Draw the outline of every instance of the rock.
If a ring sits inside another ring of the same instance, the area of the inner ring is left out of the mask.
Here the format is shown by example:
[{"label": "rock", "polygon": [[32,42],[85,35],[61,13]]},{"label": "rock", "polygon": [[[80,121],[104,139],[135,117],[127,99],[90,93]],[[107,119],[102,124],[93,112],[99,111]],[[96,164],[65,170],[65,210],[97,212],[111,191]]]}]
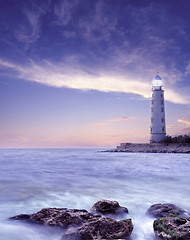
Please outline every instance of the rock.
[{"label": "rock", "polygon": [[110,152],[140,152],[149,153],[147,152],[154,153],[185,153],[189,154],[190,152],[190,144],[182,143],[154,143],[146,144],[148,143],[143,144],[125,143],[121,143],[119,147],[118,145],[115,149],[110,150]]},{"label": "rock", "polygon": [[[69,225],[72,224],[79,226],[86,222],[87,221],[93,218],[94,219],[99,218],[102,216],[95,214],[97,215],[92,214],[85,210],[72,209],[60,208],[45,208],[34,214],[30,215],[28,215],[31,222],[40,223],[46,225],[55,226],[59,226],[65,228]],[[10,218],[13,219],[22,220],[27,218],[23,218],[24,214]]]},{"label": "rock", "polygon": [[165,240],[190,240],[190,217],[183,217],[185,218],[179,217],[164,217],[166,218],[161,218],[157,220],[154,221],[153,225],[156,236],[161,238]]},{"label": "rock", "polygon": [[[90,213],[85,210],[72,209],[60,208],[45,208],[34,214],[29,215],[27,214],[23,214],[12,217],[11,219],[18,220],[24,220],[24,219],[33,223],[40,223],[45,225],[54,226],[58,226],[64,228],[70,227],[68,232],[64,235],[62,239],[73,240],[81,239],[88,240],[106,240],[119,239],[129,237],[133,229],[133,225],[131,219],[117,221],[109,217],[101,217],[101,215]],[[129,212],[126,208],[122,207],[115,201],[102,200],[97,203],[104,203],[100,208],[96,208],[105,213],[118,213]]]},{"label": "rock", "polygon": [[31,215],[27,214],[22,214],[9,218],[12,220],[23,220],[30,219]]},{"label": "rock", "polygon": [[162,204],[158,203],[160,204],[155,204],[150,207],[147,211],[146,214],[148,214],[156,218],[166,217],[189,216],[189,214],[182,209],[173,204],[168,203],[166,204]]},{"label": "rock", "polygon": [[103,199],[98,201],[93,205],[92,210],[92,212],[95,212],[100,213],[105,215],[108,214],[121,214],[128,213],[128,209],[125,207],[121,207],[117,201],[114,201],[106,200]]},{"label": "rock", "polygon": [[92,219],[82,225],[81,227],[73,229],[69,232],[64,235],[62,239],[63,240],[103,240],[107,240],[120,239],[128,237],[131,235],[133,229],[133,225],[131,219],[129,219],[117,221],[111,218],[107,217],[103,217],[96,219]]}]

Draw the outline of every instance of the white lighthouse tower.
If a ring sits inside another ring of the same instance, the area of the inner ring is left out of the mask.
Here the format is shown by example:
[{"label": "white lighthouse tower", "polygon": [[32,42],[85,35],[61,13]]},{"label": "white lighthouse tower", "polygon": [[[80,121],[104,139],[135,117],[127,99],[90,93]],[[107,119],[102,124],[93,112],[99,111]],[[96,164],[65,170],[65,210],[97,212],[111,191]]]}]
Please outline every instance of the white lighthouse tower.
[{"label": "white lighthouse tower", "polygon": [[161,78],[158,74],[153,80],[152,89],[151,112],[151,126],[150,131],[151,137],[150,142],[152,143],[156,143],[160,142],[165,138],[166,134],[165,117],[164,98],[164,90],[162,89],[163,83]]}]

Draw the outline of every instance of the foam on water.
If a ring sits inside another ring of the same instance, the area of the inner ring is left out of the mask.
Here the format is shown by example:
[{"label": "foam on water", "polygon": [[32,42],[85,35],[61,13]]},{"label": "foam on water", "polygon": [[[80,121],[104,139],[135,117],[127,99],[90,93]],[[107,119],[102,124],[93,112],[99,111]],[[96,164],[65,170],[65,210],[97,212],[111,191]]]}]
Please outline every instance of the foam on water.
[{"label": "foam on water", "polygon": [[10,217],[22,213],[33,213],[45,207],[61,207],[85,209],[89,210],[96,201],[103,198],[113,200],[118,200],[121,205],[128,207],[129,213],[126,217],[132,218],[135,227],[130,240],[155,240],[152,226],[153,220],[145,215],[146,210],[154,203],[163,203],[170,202],[190,211],[190,192],[189,188],[190,176],[190,155],[182,154],[118,153],[100,153],[93,149],[0,149],[0,232],[1,240],[34,240],[60,240],[62,234],[61,230],[40,226],[25,224],[21,222],[6,221]]},{"label": "foam on water", "polygon": [[8,222],[10,223],[0,223],[0,239],[3,240],[9,240],[13,239],[16,240],[42,240],[46,239],[51,240],[59,239],[61,238],[63,234],[60,230],[61,229],[51,229],[47,227],[42,227],[44,228],[38,226],[36,227],[23,224],[15,224]]}]

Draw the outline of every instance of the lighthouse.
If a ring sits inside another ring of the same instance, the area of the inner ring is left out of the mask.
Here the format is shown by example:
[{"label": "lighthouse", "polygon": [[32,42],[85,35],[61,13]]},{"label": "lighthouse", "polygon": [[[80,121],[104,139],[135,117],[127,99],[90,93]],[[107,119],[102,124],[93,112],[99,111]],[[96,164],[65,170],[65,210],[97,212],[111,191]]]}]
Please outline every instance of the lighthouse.
[{"label": "lighthouse", "polygon": [[151,136],[150,141],[152,143],[158,143],[162,141],[165,137],[166,135],[165,116],[164,97],[164,90],[162,89],[163,85],[163,83],[162,79],[158,74],[153,80],[152,86],[152,90],[151,109],[151,123],[150,132]]}]

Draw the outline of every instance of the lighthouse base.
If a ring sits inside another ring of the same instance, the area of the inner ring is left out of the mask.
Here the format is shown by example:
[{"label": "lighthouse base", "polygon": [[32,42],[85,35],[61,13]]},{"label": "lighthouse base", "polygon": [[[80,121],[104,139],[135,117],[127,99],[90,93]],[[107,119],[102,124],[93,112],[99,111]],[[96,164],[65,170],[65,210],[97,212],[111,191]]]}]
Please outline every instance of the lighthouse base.
[{"label": "lighthouse base", "polygon": [[162,142],[162,139],[163,141],[166,136],[166,133],[154,133],[156,134],[151,134],[150,144],[151,143],[158,143]]}]

